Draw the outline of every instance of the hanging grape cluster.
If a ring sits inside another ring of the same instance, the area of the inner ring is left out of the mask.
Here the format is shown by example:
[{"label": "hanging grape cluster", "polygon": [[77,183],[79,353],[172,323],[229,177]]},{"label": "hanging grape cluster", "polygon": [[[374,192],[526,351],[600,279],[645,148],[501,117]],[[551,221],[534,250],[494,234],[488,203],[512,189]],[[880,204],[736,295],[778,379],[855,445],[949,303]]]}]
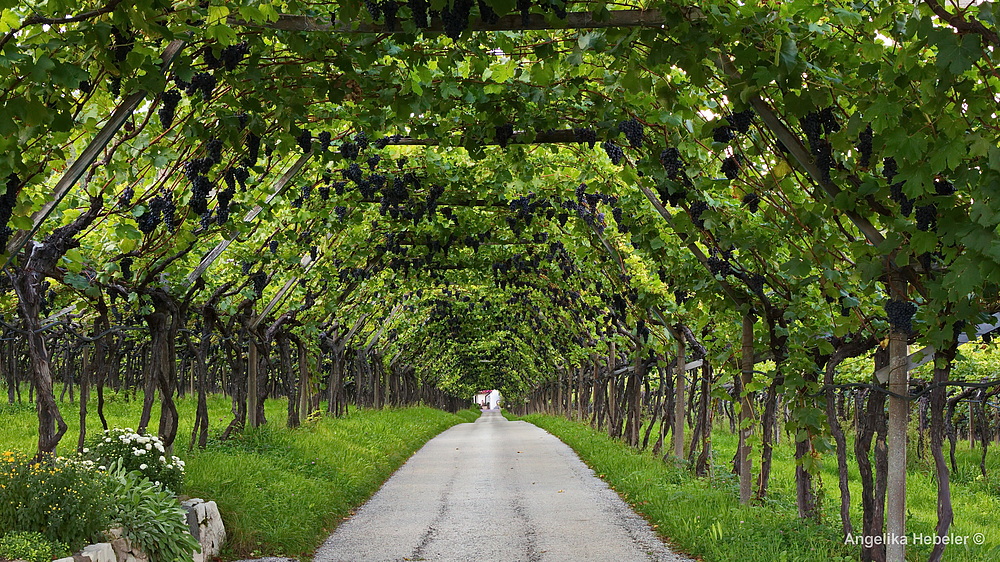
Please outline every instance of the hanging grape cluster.
[{"label": "hanging grape cluster", "polygon": [[215,70],[223,68],[228,71],[234,71],[240,63],[249,52],[249,46],[247,42],[242,42],[237,44],[227,46],[222,49],[219,57],[216,57],[213,50],[210,46],[206,46],[203,52],[203,60],[208,68]]},{"label": "hanging grape cluster", "polygon": [[304,153],[308,153],[312,151],[312,145],[313,143],[312,134],[308,129],[303,129],[296,138],[296,143],[301,149]]},{"label": "hanging grape cluster", "polygon": [[[890,199],[895,202],[900,206],[900,211],[903,217],[909,217],[912,212],[914,204],[914,200],[908,197],[903,191],[904,182],[896,182],[890,184]],[[893,179],[898,173],[897,163],[894,158],[890,157],[883,158],[883,164],[882,175],[891,183]]]},{"label": "hanging grape cluster", "polygon": [[738,178],[740,170],[740,164],[738,158],[735,156],[728,156],[723,161],[720,170],[726,177],[727,179],[732,180]]},{"label": "hanging grape cluster", "polygon": [[641,148],[644,140],[644,126],[634,118],[629,119],[618,123],[618,130],[622,132],[633,148]]},{"label": "hanging grape cluster", "polygon": [[[193,96],[197,93],[201,93],[201,96],[204,101],[210,100],[217,85],[217,79],[213,74],[206,72],[201,72],[193,76],[190,83],[186,84],[186,95]],[[184,85],[181,81],[178,86]]]},{"label": "hanging grape cluster", "polygon": [[175,116],[176,108],[181,98],[181,93],[177,90],[170,90],[165,92],[161,96],[161,105],[157,112],[162,128],[165,130],[170,128],[173,122]]},{"label": "hanging grape cluster", "polygon": [[454,41],[458,41],[462,32],[468,28],[470,15],[473,4],[473,0],[453,0],[450,5],[445,5],[441,10],[441,16],[444,27],[445,34]]},{"label": "hanging grape cluster", "polygon": [[874,136],[870,123],[859,135],[859,141],[856,147],[859,153],[859,166],[867,169],[870,165],[873,148],[873,140]]},{"label": "hanging grape cluster", "polygon": [[742,197],[742,203],[747,206],[748,210],[752,213],[757,213],[761,201],[761,197],[755,192],[751,192]]},{"label": "hanging grape cluster", "polygon": [[590,149],[593,149],[597,141],[597,136],[595,130],[588,128],[574,128],[573,131],[575,141],[582,144],[586,143]]},{"label": "hanging grape cluster", "polygon": [[839,131],[841,127],[837,120],[832,107],[828,107],[816,112],[810,112],[799,121],[807,138],[811,152],[819,169],[822,181],[830,182],[830,171],[834,164],[832,153],[832,147],[828,140],[824,139],[823,134],[828,135]]},{"label": "hanging grape cluster", "polygon": [[13,210],[17,202],[17,197],[23,185],[19,177],[14,174],[10,174],[7,179],[5,192],[0,198],[0,251],[5,251],[8,242],[12,232],[8,224],[12,216]]},{"label": "hanging grape cluster", "polygon": [[756,115],[753,110],[748,108],[748,109],[738,112],[728,114],[725,118],[729,123],[733,130],[742,134],[746,134],[749,130],[755,119]]},{"label": "hanging grape cluster", "polygon": [[611,161],[615,165],[619,165],[624,157],[624,153],[621,147],[612,141],[606,141],[602,143],[602,147]]},{"label": "hanging grape cluster", "polygon": [[506,148],[510,140],[514,135],[514,131],[513,124],[508,122],[501,125],[496,126],[494,138],[498,145],[502,148]]},{"label": "hanging grape cluster", "polygon": [[926,231],[935,230],[937,225],[937,207],[933,204],[916,206],[915,219],[917,230]]},{"label": "hanging grape cluster", "polygon": [[683,164],[681,160],[679,150],[675,147],[668,147],[661,151],[659,158],[661,164],[664,168],[669,178],[678,179],[683,168]]},{"label": "hanging grape cluster", "polygon": [[701,217],[703,213],[709,209],[708,204],[703,201],[697,200],[690,203],[689,211],[692,221],[698,228],[704,229],[704,221]]},{"label": "hanging grape cluster", "polygon": [[263,295],[263,291],[267,285],[269,280],[267,274],[262,271],[258,271],[250,275],[249,279],[252,285],[255,298],[259,300]]},{"label": "hanging grape cluster", "polygon": [[122,276],[123,280],[128,281],[132,280],[132,273],[131,268],[133,264],[133,258],[129,256],[125,256],[120,259],[118,263]]},{"label": "hanging grape cluster", "polygon": [[888,319],[892,331],[907,334],[912,333],[912,320],[917,308],[916,305],[908,301],[898,300],[888,300],[884,306]]}]

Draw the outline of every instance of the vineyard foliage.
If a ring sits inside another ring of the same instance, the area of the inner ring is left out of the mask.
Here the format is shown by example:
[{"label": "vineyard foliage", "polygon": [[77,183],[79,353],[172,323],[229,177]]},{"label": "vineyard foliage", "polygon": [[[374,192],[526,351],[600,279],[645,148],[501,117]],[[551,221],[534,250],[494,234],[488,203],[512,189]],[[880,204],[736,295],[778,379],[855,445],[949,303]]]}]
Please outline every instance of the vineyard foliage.
[{"label": "vineyard foliage", "polygon": [[[406,366],[422,381],[459,396],[498,387],[515,403],[564,369],[631,346],[666,362],[683,327],[698,339],[704,361],[735,372],[742,324],[760,319],[750,349],[762,362],[742,391],[784,394],[802,441],[828,434],[822,366],[851,343],[871,352],[894,332],[914,346],[934,346],[939,369],[948,369],[959,335],[970,337],[1000,309],[1000,147],[996,121],[998,10],[993,3],[940,2],[591,2],[483,0],[161,2],[0,1],[0,174],[7,188],[0,201],[8,287],[0,297],[6,326],[38,334],[63,314],[96,333],[142,327],[157,351],[151,379],[164,397],[159,433],[174,442],[176,354],[233,329],[280,347],[285,336],[316,357],[346,336],[357,349],[379,349],[387,367]],[[59,427],[55,405],[40,406],[40,425]],[[46,346],[27,336],[38,378]]]}]

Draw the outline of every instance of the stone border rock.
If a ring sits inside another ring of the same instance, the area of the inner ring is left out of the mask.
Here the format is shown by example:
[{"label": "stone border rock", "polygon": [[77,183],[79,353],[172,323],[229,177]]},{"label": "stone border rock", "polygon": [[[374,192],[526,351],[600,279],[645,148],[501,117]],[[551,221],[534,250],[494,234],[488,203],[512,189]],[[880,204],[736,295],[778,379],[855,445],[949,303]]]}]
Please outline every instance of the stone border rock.
[{"label": "stone border rock", "polygon": [[[201,544],[201,552],[193,553],[194,562],[205,562],[218,556],[226,538],[226,531],[216,502],[195,498],[180,502],[187,513],[187,520],[190,534]],[[108,534],[111,542],[93,544],[85,547],[80,553],[53,562],[148,562],[148,556],[132,546],[126,538],[122,537],[120,529],[112,529]],[[297,562],[290,559],[261,559],[273,562]]]}]

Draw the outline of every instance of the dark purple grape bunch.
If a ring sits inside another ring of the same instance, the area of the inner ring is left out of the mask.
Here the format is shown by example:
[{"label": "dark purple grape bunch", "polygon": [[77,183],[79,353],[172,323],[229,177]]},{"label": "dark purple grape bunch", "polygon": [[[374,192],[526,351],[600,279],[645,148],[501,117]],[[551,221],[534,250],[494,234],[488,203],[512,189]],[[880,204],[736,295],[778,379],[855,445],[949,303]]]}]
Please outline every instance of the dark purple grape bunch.
[{"label": "dark purple grape bunch", "polygon": [[124,256],[118,262],[120,270],[122,275],[122,279],[129,282],[132,278],[132,273],[131,268],[133,264],[133,258],[129,256]]},{"label": "dark purple grape bunch", "polygon": [[181,93],[177,90],[171,90],[164,92],[161,96],[161,104],[157,112],[162,128],[165,130],[170,128],[174,120],[177,106],[181,98]]},{"label": "dark purple grape bunch", "polygon": [[512,123],[507,122],[507,123],[502,124],[495,127],[494,136],[495,142],[503,149],[507,147],[514,134],[514,128]]},{"label": "dark purple grape bunch", "polygon": [[704,221],[701,217],[705,211],[709,210],[709,206],[705,201],[696,200],[691,203],[689,207],[689,212],[693,223],[699,228],[704,229],[705,226]]},{"label": "dark purple grape bunch", "polygon": [[606,141],[602,143],[602,147],[611,161],[615,165],[619,165],[624,158],[624,153],[621,147],[612,141]]},{"label": "dark purple grape bunch", "polygon": [[310,153],[312,150],[313,140],[311,132],[307,129],[303,129],[296,138],[296,142],[303,152],[304,153]]},{"label": "dark purple grape bunch", "polygon": [[741,166],[737,156],[728,156],[723,161],[720,170],[726,177],[727,179],[732,180],[737,179],[739,176]]},{"label": "dark purple grape bunch", "polygon": [[661,164],[667,173],[668,177],[675,179],[679,177],[683,167],[683,163],[681,159],[679,150],[675,147],[667,147],[660,153],[659,158]]},{"label": "dark purple grape bunch", "polygon": [[756,115],[754,111],[748,108],[748,109],[738,112],[730,113],[725,117],[730,126],[733,131],[743,134],[748,133],[755,119]]},{"label": "dark purple grape bunch", "polygon": [[916,305],[908,301],[898,300],[889,300],[884,306],[888,319],[892,331],[907,334],[912,333],[912,319],[917,309]]},{"label": "dark purple grape bunch", "polygon": [[640,148],[644,141],[644,128],[642,124],[634,118],[629,119],[618,123],[618,130],[624,134],[629,143],[632,148]]},{"label": "dark purple grape bunch", "polygon": [[191,80],[186,89],[186,93],[189,97],[200,92],[203,100],[208,102],[212,97],[213,93],[217,85],[217,79],[210,73],[206,72],[202,72],[194,75]]},{"label": "dark purple grape bunch", "polygon": [[468,28],[471,11],[473,4],[473,0],[455,0],[448,5],[443,6],[440,12],[445,33],[450,38],[454,41],[458,41],[463,31]]},{"label": "dark purple grape bunch", "polygon": [[[903,217],[909,217],[913,211],[915,201],[906,195],[903,190],[904,182],[895,182],[890,184],[890,199],[895,202],[900,206],[900,211]],[[886,180],[891,182],[898,173],[898,167],[894,158],[890,157],[883,158],[883,166],[882,173]]]},{"label": "dark purple grape bunch", "polygon": [[590,149],[593,149],[597,141],[597,136],[595,130],[588,128],[574,128],[573,130],[575,142],[582,144],[586,143]]},{"label": "dark purple grape bunch", "polygon": [[868,168],[871,163],[871,159],[873,151],[873,139],[874,137],[873,130],[870,124],[859,134],[859,139],[856,147],[859,154],[858,165],[863,168]]},{"label": "dark purple grape bunch", "polygon": [[761,196],[755,192],[750,192],[745,195],[742,199],[742,203],[747,206],[748,210],[753,214],[756,214],[759,209],[759,206],[761,202]]}]

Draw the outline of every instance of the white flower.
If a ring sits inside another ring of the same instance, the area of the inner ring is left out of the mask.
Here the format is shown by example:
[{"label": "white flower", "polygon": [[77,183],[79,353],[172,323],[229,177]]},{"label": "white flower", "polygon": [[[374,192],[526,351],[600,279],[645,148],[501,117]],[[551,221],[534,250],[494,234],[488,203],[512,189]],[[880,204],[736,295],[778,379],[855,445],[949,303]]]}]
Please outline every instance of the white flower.
[{"label": "white flower", "polygon": [[165,456],[161,455],[159,458],[160,463],[161,462],[165,462],[166,461]]},{"label": "white flower", "polygon": [[139,467],[140,470],[146,470],[148,467],[148,465],[144,463],[141,463]]},{"label": "white flower", "polygon": [[98,467],[98,469],[103,471],[107,470],[106,466],[102,465]]},{"label": "white flower", "polygon": [[140,456],[146,452],[143,450],[134,450],[133,452],[135,456]]},{"label": "white flower", "polygon": [[145,449],[148,450],[152,450],[152,445],[150,443],[146,443],[145,445]]},{"label": "white flower", "polygon": [[166,451],[161,443],[162,442],[157,441],[155,444],[155,446],[158,450],[158,451],[162,453]]},{"label": "white flower", "polygon": [[84,454],[89,453],[90,449],[88,448],[83,448],[82,451]]},{"label": "white flower", "polygon": [[108,437],[107,436],[104,440],[104,442],[109,443],[113,442],[112,441],[112,438]]}]

